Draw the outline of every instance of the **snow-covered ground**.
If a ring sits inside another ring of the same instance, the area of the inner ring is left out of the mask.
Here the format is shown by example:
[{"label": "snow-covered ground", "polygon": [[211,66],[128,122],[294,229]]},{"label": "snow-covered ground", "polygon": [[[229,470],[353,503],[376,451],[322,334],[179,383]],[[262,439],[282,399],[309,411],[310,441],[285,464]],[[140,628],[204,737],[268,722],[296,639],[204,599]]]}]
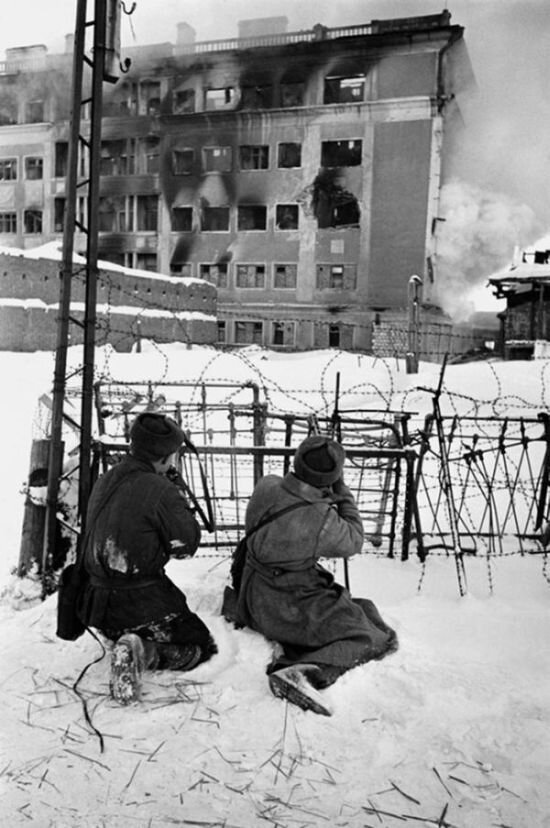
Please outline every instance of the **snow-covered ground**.
[{"label": "snow-covered ground", "polygon": [[[272,645],[250,630],[236,630],[219,616],[221,597],[228,573],[228,561],[206,550],[191,561],[170,562],[169,575],[185,590],[190,604],[213,630],[220,654],[190,674],[158,673],[147,677],[142,703],[128,709],[115,706],[107,696],[108,657],[90,666],[80,685],[95,727],[104,735],[105,751],[85,720],[80,700],[70,689],[82,669],[102,654],[99,644],[88,634],[71,644],[55,637],[55,595],[43,602],[30,599],[37,586],[9,575],[18,560],[24,499],[21,489],[28,473],[31,439],[44,435],[36,407],[39,396],[50,391],[53,372],[52,354],[0,354],[3,391],[0,413],[3,453],[0,481],[3,551],[0,563],[1,697],[0,824],[83,828],[188,825],[236,828],[320,826],[335,827],[454,826],[458,828],[550,828],[550,744],[549,584],[542,554],[508,555],[493,560],[490,579],[485,559],[467,559],[468,595],[459,598],[454,561],[449,557],[430,557],[424,570],[414,555],[406,562],[377,555],[370,549],[349,563],[352,593],[373,599],[400,637],[400,651],[385,660],[353,669],[324,693],[335,711],[331,718],[317,717],[272,697],[264,673]],[[281,409],[330,412],[336,370],[340,373],[342,405],[421,409],[429,403],[416,386],[436,387],[439,366],[422,365],[419,375],[407,375],[399,364],[334,351],[285,356],[252,348],[237,355],[173,346],[133,355],[98,354],[97,369],[120,379],[261,379],[273,405]],[[545,362],[501,363],[448,366],[444,386],[493,410],[498,397],[501,409],[547,410]]]}]

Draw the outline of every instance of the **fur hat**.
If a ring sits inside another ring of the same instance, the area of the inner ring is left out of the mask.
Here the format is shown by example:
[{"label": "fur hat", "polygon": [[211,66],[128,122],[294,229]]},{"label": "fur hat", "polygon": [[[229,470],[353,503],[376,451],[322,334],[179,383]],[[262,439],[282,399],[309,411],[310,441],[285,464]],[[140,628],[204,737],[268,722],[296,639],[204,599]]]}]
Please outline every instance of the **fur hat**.
[{"label": "fur hat", "polygon": [[145,456],[149,458],[158,459],[165,457],[177,451],[183,442],[185,437],[184,432],[175,421],[166,415],[152,412],[143,412],[137,416],[132,425],[130,431],[131,447],[135,455]]},{"label": "fur hat", "polygon": [[320,488],[334,484],[342,475],[345,458],[345,451],[339,443],[323,435],[315,435],[305,439],[299,446],[294,457],[294,471],[297,477],[311,485]]}]

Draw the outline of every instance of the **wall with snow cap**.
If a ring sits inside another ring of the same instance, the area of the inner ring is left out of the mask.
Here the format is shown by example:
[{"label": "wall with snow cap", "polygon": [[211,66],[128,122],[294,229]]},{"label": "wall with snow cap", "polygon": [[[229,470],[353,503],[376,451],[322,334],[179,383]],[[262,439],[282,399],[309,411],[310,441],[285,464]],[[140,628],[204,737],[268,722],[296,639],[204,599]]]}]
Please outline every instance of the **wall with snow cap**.
[{"label": "wall with snow cap", "polygon": [[[99,270],[97,298],[97,345],[109,343],[117,350],[128,351],[143,338],[164,342],[179,342],[212,344],[217,340],[216,287],[205,280],[159,275],[145,271],[119,268],[113,265]],[[21,351],[50,350],[56,347],[61,264],[58,260],[0,252],[0,350]],[[84,316],[85,280],[82,265],[75,264],[71,296],[71,317],[81,320]],[[71,325],[71,345],[82,342],[83,332],[79,326]]]}]

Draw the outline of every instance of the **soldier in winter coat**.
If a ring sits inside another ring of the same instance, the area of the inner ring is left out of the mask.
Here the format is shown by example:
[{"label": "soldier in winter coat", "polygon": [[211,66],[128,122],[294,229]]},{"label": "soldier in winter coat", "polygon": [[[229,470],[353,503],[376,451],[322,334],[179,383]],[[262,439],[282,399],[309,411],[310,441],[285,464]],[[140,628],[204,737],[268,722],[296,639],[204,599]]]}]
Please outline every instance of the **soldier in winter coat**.
[{"label": "soldier in winter coat", "polygon": [[324,436],[318,435],[303,440],[294,457],[294,470],[282,478],[270,474],[259,481],[251,497],[246,514],[247,532],[267,516],[298,502],[301,506],[267,523],[248,538],[246,561],[237,598],[237,623],[249,626],[280,645],[280,652],[267,669],[271,690],[276,696],[286,698],[304,708],[330,716],[330,711],[318,690],[328,686],[347,670],[372,659],[379,659],[397,648],[396,633],[384,623],[373,603],[365,599],[353,599],[344,587],[336,583],[332,575],[318,563],[319,558],[348,558],[361,551],[363,540],[362,521],[352,494],[341,478],[346,454],[340,444]]},{"label": "soldier in winter coat", "polygon": [[165,574],[164,568],[169,559],[190,557],[197,551],[201,531],[180,488],[165,476],[184,440],[184,435],[177,423],[164,415],[146,412],[136,418],[130,430],[130,453],[123,461],[98,479],[90,496],[83,550],[84,564],[90,578],[80,606],[80,615],[86,625],[94,627],[114,643],[111,659],[111,694],[120,704],[127,704],[139,698],[142,672],[146,667],[189,671],[216,653],[216,646],[206,625],[189,609],[185,596]]}]

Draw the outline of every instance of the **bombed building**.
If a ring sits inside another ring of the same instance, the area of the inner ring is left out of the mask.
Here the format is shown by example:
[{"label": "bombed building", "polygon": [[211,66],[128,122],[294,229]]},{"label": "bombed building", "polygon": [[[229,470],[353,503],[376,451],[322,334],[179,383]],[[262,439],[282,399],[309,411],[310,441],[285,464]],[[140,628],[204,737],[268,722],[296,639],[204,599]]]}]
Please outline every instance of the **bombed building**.
[{"label": "bombed building", "polygon": [[[230,345],[254,343],[280,348],[339,348],[395,352],[406,348],[409,279],[415,273],[422,281],[421,300],[425,331],[446,321],[437,304],[436,221],[447,130],[457,127],[458,83],[468,65],[461,26],[451,24],[449,12],[435,15],[378,21],[336,29],[317,25],[308,31],[288,32],[286,18],[242,21],[236,38],[200,43],[187,23],[175,25],[176,42],[128,48],[121,55],[130,62],[115,84],[105,84],[102,127],[99,257],[118,265],[208,281],[217,288],[218,342]],[[62,237],[69,138],[69,96],[72,38],[67,38],[67,54],[50,56],[42,45],[8,50],[0,71],[0,245],[28,248]],[[84,182],[79,194],[79,210],[85,214],[87,193]],[[83,252],[86,242],[76,234],[75,250]]]}]

